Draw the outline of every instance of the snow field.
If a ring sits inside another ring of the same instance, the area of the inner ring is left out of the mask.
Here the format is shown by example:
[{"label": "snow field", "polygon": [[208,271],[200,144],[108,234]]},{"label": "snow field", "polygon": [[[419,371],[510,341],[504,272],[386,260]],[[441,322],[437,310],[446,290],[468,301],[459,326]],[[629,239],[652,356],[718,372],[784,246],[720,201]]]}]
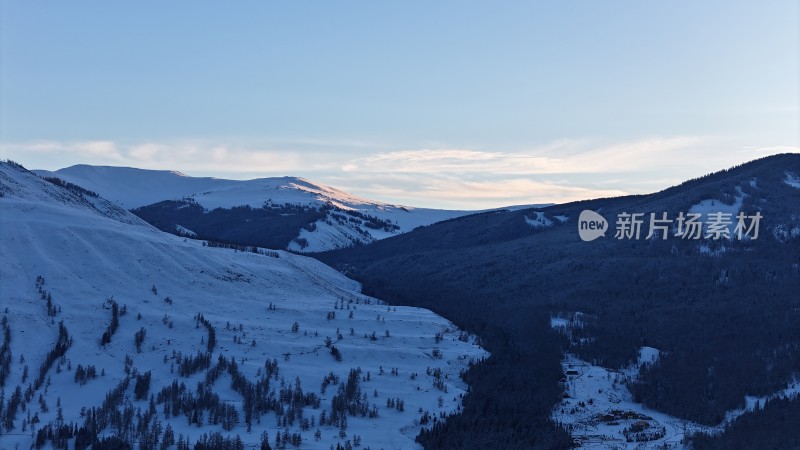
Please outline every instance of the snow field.
[{"label": "snow field", "polygon": [[[279,372],[271,386],[279,391],[281,380],[291,386],[299,378],[304,392],[319,395],[321,408],[306,407],[303,412],[307,419],[329,409],[338,385],[321,392],[322,379],[331,371],[345,382],[350,369],[362,369],[361,390],[378,410],[378,418],[349,417],[345,437],[340,437],[339,428],[327,425],[301,430],[299,421],[288,427],[279,426],[274,411],[261,416],[248,433],[241,409],[242,396],[231,388],[231,377],[224,373],[211,388],[221,399],[239,409],[240,424],[228,433],[219,425],[191,426],[183,415],[165,418],[159,403],[157,418],[193,443],[201,434],[216,431],[232,436],[239,435],[247,445],[258,445],[262,431],[268,431],[272,444],[277,431],[302,434],[302,448],[326,448],[361,436],[362,448],[417,448],[413,441],[420,429],[421,411],[435,417],[457,411],[466,386],[458,375],[471,362],[489,356],[471,339],[459,340],[461,333],[449,322],[425,309],[387,306],[378,300],[360,294],[360,285],[316,260],[278,251],[279,258],[221,248],[209,248],[196,241],[162,233],[124,213],[130,223],[122,223],[100,209],[62,201],[69,196],[41,180],[3,165],[3,196],[0,200],[0,257],[4,263],[0,281],[0,316],[6,316],[11,330],[12,369],[3,391],[7,400],[18,384],[24,390],[36,376],[47,352],[53,347],[62,320],[73,342],[69,350],[48,369],[46,381],[23,411],[17,413],[14,432],[0,434],[0,448],[28,447],[32,441],[30,424],[25,432],[20,431],[27,414],[38,414],[38,427],[56,419],[60,402],[64,421],[82,424],[81,409],[99,406],[105,397],[125,376],[126,356],[131,357],[135,371],[153,373],[149,394],[155,394],[176,379],[192,391],[205,376],[205,370],[184,378],[178,374],[177,355],[189,356],[207,350],[208,331],[194,319],[199,312],[214,326],[217,342],[211,357],[212,367],[220,355],[237,362],[240,372],[253,381],[263,373],[266,361],[278,360]],[[109,344],[100,346],[101,337],[111,321],[110,298],[126,310]],[[77,365],[96,367],[98,377],[81,386],[73,380]],[[44,277],[43,289],[50,294],[58,312],[51,318],[35,284],[38,276]],[[125,403],[146,411],[149,402],[133,398],[133,382],[125,393]],[[329,336],[343,358],[338,362],[324,342]],[[138,353],[133,335],[142,328],[147,332]],[[403,399],[405,411],[387,407],[387,399]],[[433,370],[441,370],[441,383],[435,388]],[[43,413],[37,400],[41,394],[49,410]],[[22,382],[24,367],[30,368],[26,381]],[[317,428],[322,433],[319,442],[313,436]]]}]

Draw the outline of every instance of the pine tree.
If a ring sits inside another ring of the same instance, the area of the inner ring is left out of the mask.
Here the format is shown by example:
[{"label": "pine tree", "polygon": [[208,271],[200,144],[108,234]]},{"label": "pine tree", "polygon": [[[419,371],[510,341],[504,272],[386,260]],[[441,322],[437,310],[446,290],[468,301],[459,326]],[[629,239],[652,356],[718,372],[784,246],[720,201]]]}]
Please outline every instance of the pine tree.
[{"label": "pine tree", "polygon": [[261,440],[260,449],[263,450],[271,450],[271,448],[269,444],[269,438],[268,434],[265,430],[261,435]]}]

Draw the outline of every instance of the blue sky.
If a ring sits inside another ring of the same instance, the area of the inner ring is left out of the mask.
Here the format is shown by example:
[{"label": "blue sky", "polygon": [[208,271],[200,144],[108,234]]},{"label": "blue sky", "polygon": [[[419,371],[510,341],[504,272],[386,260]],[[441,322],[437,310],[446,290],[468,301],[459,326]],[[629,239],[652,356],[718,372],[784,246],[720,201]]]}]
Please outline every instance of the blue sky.
[{"label": "blue sky", "polygon": [[231,178],[298,175],[372,198],[421,206],[479,208],[508,204],[563,201],[605,195],[650,192],[689,178],[773,153],[798,150],[800,146],[800,8],[795,0],[642,2],[638,1],[490,2],[451,1],[355,2],[3,2],[0,8],[0,153],[31,168],[55,169],[78,163],[133,166]]}]

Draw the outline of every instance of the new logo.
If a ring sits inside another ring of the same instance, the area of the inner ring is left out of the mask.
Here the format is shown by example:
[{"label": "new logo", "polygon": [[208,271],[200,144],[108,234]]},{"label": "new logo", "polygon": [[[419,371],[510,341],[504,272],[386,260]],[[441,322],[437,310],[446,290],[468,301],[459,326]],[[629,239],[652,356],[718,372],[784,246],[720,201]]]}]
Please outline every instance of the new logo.
[{"label": "new logo", "polygon": [[605,237],[605,234],[608,228],[608,223],[604,217],[594,211],[588,210],[584,210],[579,214],[578,227],[580,239],[586,242],[594,240],[601,236]]}]

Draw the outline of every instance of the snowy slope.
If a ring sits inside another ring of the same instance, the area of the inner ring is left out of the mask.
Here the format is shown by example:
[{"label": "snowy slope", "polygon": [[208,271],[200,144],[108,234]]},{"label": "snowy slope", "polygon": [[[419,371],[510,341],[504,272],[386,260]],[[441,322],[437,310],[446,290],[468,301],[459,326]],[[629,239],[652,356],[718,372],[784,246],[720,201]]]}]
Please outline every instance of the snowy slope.
[{"label": "snowy slope", "polygon": [[[134,423],[122,431],[132,441],[170,427],[176,436],[190,437],[192,445],[204,433],[220,432],[225,436],[240,436],[246,445],[258,445],[265,430],[274,449],[276,434],[301,436],[301,448],[325,448],[359,439],[363,448],[416,448],[413,441],[425,419],[456,411],[466,386],[458,375],[471,361],[486,357],[486,352],[446,320],[424,309],[388,306],[359,292],[360,285],[315,260],[282,252],[253,253],[203,246],[201,242],[162,233],[125,211],[98,198],[88,200],[7,163],[0,163],[0,258],[4,263],[0,279],[0,315],[10,330],[10,368],[2,390],[8,407],[18,385],[23,393],[31,386],[30,396],[22,395],[24,406],[10,420],[5,406],[0,428],[0,448],[29,447],[37,430],[59,423],[85,425],[83,409],[100,408],[115,387],[123,386],[120,402],[110,403],[121,421],[128,412]],[[211,369],[224,359],[219,377],[209,385],[227,419],[239,418],[228,432],[221,423],[211,424],[212,410],[199,407],[201,425],[191,424],[193,417],[175,410],[165,415],[169,401],[159,400],[158,394],[175,380],[186,385],[186,392],[199,396],[198,385],[209,376],[207,367],[182,377],[180,359],[208,352],[211,332],[195,315],[203,314],[217,341],[210,353]],[[360,369],[357,400],[378,417],[346,414],[346,426],[320,422],[322,412],[330,419],[337,390],[346,384],[351,369]],[[247,427],[244,396],[232,382],[239,373],[252,385],[268,382],[275,408],[255,415]],[[72,342],[65,354],[46,366],[46,356],[55,345],[62,322]],[[112,322],[112,300],[124,312],[109,344],[101,345],[102,336]],[[77,366],[96,368],[97,377],[82,385],[76,382]],[[145,398],[137,401],[134,388],[147,371],[152,377]],[[341,381],[322,390],[323,379],[331,372]],[[110,424],[98,432],[100,437],[122,433]],[[292,403],[300,382],[306,403]],[[316,424],[304,429],[296,411]],[[36,388],[40,367],[44,367],[43,383]],[[140,352],[134,338],[143,329]],[[149,414],[148,398],[154,399],[155,413]],[[342,358],[338,362],[330,347],[336,347]],[[267,366],[277,361],[277,374]],[[293,416],[294,421],[283,425],[282,419]],[[405,403],[399,412],[397,398]]]},{"label": "snowy slope", "polygon": [[41,203],[46,204],[59,203],[70,207],[78,211],[125,223],[152,229],[146,222],[128,212],[119,206],[98,196],[74,190],[65,189],[40,179],[30,172],[21,167],[6,163],[2,163],[3,169],[0,173],[0,190],[5,198],[23,198],[32,203]]},{"label": "snowy slope", "polygon": [[310,252],[327,250],[380,239],[408,231],[418,227],[464,215],[471,212],[407,207],[369,200],[297,177],[282,177],[241,180],[189,177],[179,172],[146,170],[120,167],[77,165],[53,172],[35,171],[40,175],[57,177],[96,192],[130,210],[167,200],[190,199],[208,210],[248,205],[254,208],[260,208],[266,205],[304,205],[317,208],[328,207],[340,212],[354,212],[377,219],[390,227],[366,227],[363,220],[337,220],[329,213],[307,229],[297,229],[297,242],[293,242],[288,246],[289,250]]}]

